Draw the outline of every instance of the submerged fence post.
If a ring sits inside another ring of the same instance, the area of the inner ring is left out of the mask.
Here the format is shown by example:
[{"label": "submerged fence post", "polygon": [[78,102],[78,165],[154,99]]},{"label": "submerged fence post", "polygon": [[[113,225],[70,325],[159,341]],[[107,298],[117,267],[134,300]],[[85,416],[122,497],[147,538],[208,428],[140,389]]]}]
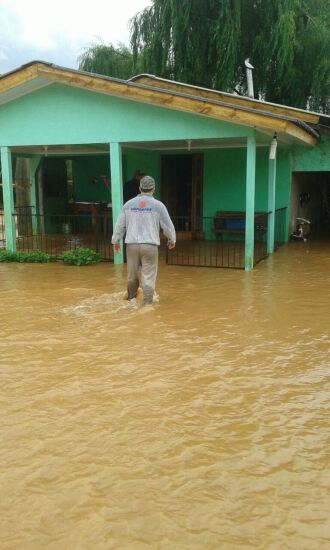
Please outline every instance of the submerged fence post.
[{"label": "submerged fence post", "polygon": [[253,269],[254,261],[254,225],[255,203],[255,178],[256,156],[256,143],[255,136],[253,135],[247,137],[247,153],[246,176],[246,209],[245,232],[245,271],[249,271]]},{"label": "submerged fence post", "polygon": [[[120,143],[116,142],[112,142],[110,145],[110,159],[111,181],[112,217],[113,215],[113,226],[114,226],[121,210],[123,203],[123,193],[122,170],[122,152]],[[123,255],[123,243],[121,240],[121,248],[120,253],[114,253],[114,264],[122,264],[124,256]]]},{"label": "submerged fence post", "polygon": [[268,220],[267,243],[267,253],[274,253],[275,226],[275,204],[276,182],[276,138],[274,137],[272,141],[269,157],[268,166]]},{"label": "submerged fence post", "polygon": [[15,230],[14,207],[13,185],[11,153],[9,147],[1,147],[1,161],[2,177],[3,193],[4,213],[6,249],[11,252],[16,252],[16,237]]}]

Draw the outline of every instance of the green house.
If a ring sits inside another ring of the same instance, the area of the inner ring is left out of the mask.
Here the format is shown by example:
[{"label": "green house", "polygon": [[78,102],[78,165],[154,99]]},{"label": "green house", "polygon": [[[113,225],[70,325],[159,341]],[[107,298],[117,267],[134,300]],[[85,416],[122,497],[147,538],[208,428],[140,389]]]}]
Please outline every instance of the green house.
[{"label": "green house", "polygon": [[[178,244],[173,255],[168,258],[169,263],[243,268],[249,271],[261,259],[274,252],[280,244],[287,241],[299,218],[312,220],[312,227],[322,231],[329,219],[330,182],[330,116],[170,81],[149,75],[140,75],[126,81],[73,70],[38,61],[34,61],[0,77],[0,145],[1,149],[0,244],[10,250],[44,248],[54,254],[83,243],[101,251],[104,259],[112,260],[110,241],[112,228],[123,203],[123,185],[137,169],[156,177],[157,196],[166,203],[178,231]],[[114,261],[123,262],[120,254]]]}]

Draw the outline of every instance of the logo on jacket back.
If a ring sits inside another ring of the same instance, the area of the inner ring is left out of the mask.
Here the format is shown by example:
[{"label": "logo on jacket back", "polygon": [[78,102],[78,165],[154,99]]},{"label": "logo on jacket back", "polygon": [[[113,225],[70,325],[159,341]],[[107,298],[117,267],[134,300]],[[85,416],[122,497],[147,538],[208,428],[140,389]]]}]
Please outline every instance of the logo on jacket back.
[{"label": "logo on jacket back", "polygon": [[136,207],[131,207],[130,210],[134,212],[147,213],[152,211],[152,209],[151,207],[147,207],[147,203],[142,199],[140,201],[139,199],[138,206]]}]

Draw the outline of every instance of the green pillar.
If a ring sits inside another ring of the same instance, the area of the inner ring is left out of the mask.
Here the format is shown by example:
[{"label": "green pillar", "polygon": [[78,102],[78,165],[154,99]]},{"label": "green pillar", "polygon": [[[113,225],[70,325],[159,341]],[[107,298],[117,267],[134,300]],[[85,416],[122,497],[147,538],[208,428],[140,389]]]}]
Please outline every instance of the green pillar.
[{"label": "green pillar", "polygon": [[[111,181],[112,214],[113,220],[113,226],[114,226],[121,210],[123,203],[123,193],[122,170],[122,153],[121,146],[118,142],[110,143],[110,159]],[[114,253],[114,264],[123,264],[123,243],[121,240],[121,253]]]},{"label": "green pillar", "polygon": [[1,159],[2,177],[3,193],[4,213],[6,249],[11,252],[16,252],[16,236],[15,231],[14,208],[13,183],[12,170],[12,163],[10,149],[7,147],[1,147]]},{"label": "green pillar", "polygon": [[42,157],[41,156],[37,156],[30,159],[30,169],[29,173],[30,185],[30,201],[32,217],[32,223],[33,235],[38,234],[38,221],[37,216],[38,212],[37,203],[37,193],[36,174],[40,161]]},{"label": "green pillar", "polygon": [[268,173],[268,221],[267,244],[267,252],[270,254],[274,252],[275,223],[275,196],[276,166],[276,155],[275,158],[269,158]]},{"label": "green pillar", "polygon": [[255,135],[247,137],[247,154],[246,177],[246,211],[245,234],[245,271],[249,271],[253,269],[254,261],[254,225],[255,203],[255,180],[256,158],[256,144]]}]

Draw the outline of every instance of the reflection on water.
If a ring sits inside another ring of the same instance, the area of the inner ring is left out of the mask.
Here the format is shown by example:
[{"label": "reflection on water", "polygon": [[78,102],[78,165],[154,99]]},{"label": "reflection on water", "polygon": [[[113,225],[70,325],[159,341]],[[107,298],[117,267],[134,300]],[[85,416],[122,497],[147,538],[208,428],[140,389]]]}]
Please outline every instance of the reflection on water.
[{"label": "reflection on water", "polygon": [[240,271],[161,266],[158,281],[159,301],[145,308],[122,299],[125,282],[125,268],[106,264],[81,268],[52,265],[0,264],[1,328],[1,471],[1,549],[105,549],[114,548],[201,549],[210,548],[321,549],[329,547],[329,359],[330,257],[327,245],[291,243],[248,274]]}]

